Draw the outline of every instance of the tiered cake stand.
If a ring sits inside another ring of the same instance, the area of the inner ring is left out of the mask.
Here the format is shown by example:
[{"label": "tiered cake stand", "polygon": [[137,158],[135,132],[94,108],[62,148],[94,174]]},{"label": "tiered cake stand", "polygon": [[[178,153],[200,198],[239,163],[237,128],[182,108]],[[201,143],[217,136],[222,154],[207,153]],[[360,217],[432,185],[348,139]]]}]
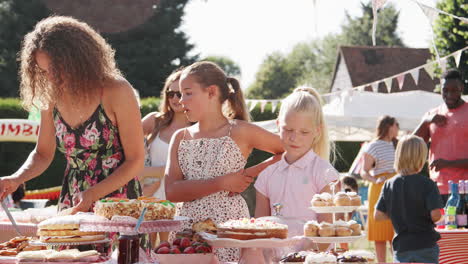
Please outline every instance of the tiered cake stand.
[{"label": "tiered cake stand", "polygon": [[131,217],[121,216],[115,216],[110,220],[91,221],[83,220],[80,223],[80,231],[99,232],[112,232],[119,233],[119,248],[118,263],[131,264],[139,262],[139,250],[140,246],[139,241],[139,234],[158,232],[168,232],[180,229],[183,221],[189,220],[189,218],[181,216],[177,216],[172,220],[165,220],[143,221],[137,229],[137,219]]},{"label": "tiered cake stand", "polygon": [[[356,210],[360,206],[324,206],[322,207],[310,207],[309,209],[313,210],[317,213],[332,213],[333,217],[333,224],[336,220],[336,213],[344,213],[346,222],[348,219],[348,214]],[[336,243],[351,243],[365,236],[363,232],[360,236],[346,236],[338,237],[340,236],[328,237],[305,237],[317,243],[334,243],[336,248]]]}]

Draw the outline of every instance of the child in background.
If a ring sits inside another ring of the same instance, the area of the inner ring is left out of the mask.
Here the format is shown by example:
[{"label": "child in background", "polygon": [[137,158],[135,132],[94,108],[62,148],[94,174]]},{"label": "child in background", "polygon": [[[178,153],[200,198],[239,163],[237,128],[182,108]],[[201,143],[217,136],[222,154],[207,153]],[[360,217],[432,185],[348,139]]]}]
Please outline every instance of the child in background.
[{"label": "child in background", "polygon": [[269,216],[274,215],[273,204],[280,203],[284,206],[280,214],[285,217],[293,217],[304,221],[314,220],[332,222],[332,214],[316,214],[313,210],[307,209],[311,206],[310,202],[315,194],[326,192],[331,193],[330,183],[339,180],[339,175],[330,163],[330,142],[328,138],[328,131],[322,111],[321,99],[317,91],[312,88],[296,88],[282,103],[277,121],[280,133],[280,137],[285,151],[280,161],[270,166],[260,173],[255,184],[256,192],[256,206],[255,217]]},{"label": "child in background", "polygon": [[376,205],[374,217],[378,221],[387,219],[391,219],[396,234],[393,240],[394,262],[411,262],[438,263],[439,255],[439,248],[436,242],[440,239],[440,235],[434,230],[435,224],[441,217],[440,210],[443,206],[439,191],[436,185],[432,180],[425,176],[420,174],[426,160],[428,150],[425,142],[420,137],[414,136],[406,136],[401,139],[396,148],[395,161],[395,170],[400,174],[385,182],[379,199]]}]

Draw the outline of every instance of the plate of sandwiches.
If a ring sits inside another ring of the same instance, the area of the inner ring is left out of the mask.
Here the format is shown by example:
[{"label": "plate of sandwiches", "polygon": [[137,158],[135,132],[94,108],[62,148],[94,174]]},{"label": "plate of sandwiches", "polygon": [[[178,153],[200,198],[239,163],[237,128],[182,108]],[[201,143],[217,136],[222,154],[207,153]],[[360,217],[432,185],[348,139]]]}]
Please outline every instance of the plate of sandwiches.
[{"label": "plate of sandwiches", "polygon": [[31,264],[40,263],[42,264],[47,263],[60,264],[71,263],[75,264],[96,263],[103,263],[107,262],[110,258],[101,256],[96,250],[80,251],[77,249],[70,249],[61,251],[51,250],[29,251],[22,252],[17,255],[17,263],[24,263]]},{"label": "plate of sandwiches", "polygon": [[63,243],[70,244],[88,244],[102,242],[106,242],[106,237],[104,232],[94,232],[80,231],[80,221],[84,219],[89,219],[97,216],[86,214],[78,214],[76,215],[67,215],[54,217],[41,222],[38,226],[37,234],[39,237],[39,241],[33,241],[32,244],[39,245],[43,243],[51,244],[52,243],[59,244]]}]

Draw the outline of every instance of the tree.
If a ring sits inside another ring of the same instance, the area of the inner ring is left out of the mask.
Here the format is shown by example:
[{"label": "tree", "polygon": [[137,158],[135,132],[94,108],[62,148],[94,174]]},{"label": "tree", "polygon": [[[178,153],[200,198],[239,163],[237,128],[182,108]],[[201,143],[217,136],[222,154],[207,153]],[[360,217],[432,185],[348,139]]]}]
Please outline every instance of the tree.
[{"label": "tree", "polygon": [[[440,14],[435,22],[434,30],[435,36],[435,45],[441,57],[446,56],[466,46],[468,41],[468,24],[449,16]],[[437,4],[437,8],[451,14],[461,17],[468,17],[468,6],[464,0],[440,0]],[[460,60],[459,69],[462,73],[465,79],[465,87],[464,94],[468,94],[468,84],[466,80],[468,79],[468,56],[466,51],[462,53]],[[456,66],[453,61],[449,61],[449,65],[452,67]],[[435,56],[435,52],[433,49],[432,52]]]},{"label": "tree", "polygon": [[[166,78],[175,68],[192,63],[198,56],[192,56],[188,55],[193,47],[188,41],[187,36],[180,29],[185,6],[189,0],[160,0],[152,15],[143,23],[126,31],[111,33],[101,33],[108,41],[116,51],[116,58],[119,68],[134,87],[140,91],[141,96],[158,96]],[[26,33],[32,30],[34,25],[40,20],[50,15],[51,11],[45,6],[44,2],[50,4],[54,1],[31,0],[27,1],[17,0],[0,0],[0,91],[2,96],[18,96],[18,88],[19,84],[17,76],[18,66],[16,55],[20,48],[21,41]],[[71,0],[62,0],[54,4],[60,4],[60,12],[54,10],[56,14],[67,15],[72,14],[77,1]],[[94,1],[83,1],[81,5],[90,4]],[[136,4],[129,2],[125,4]]]},{"label": "tree", "polygon": [[19,65],[17,61],[17,54],[20,49],[22,40],[25,34],[33,29],[34,25],[40,20],[48,16],[51,12],[40,1],[34,0],[29,1],[7,0],[0,0],[0,94],[4,97],[19,97],[19,88],[18,73]]},{"label": "tree", "polygon": [[240,77],[241,73],[241,70],[239,66],[231,59],[225,56],[209,56],[203,59],[204,60],[214,62],[222,68],[228,76],[236,77]]},{"label": "tree", "polygon": [[[366,4],[361,2],[362,16],[352,18],[348,12],[346,12],[346,18],[344,24],[342,25],[342,29],[344,40],[343,40],[346,45],[368,46],[372,46],[372,33],[373,15],[371,2]],[[398,25],[399,14],[396,10],[393,5],[388,5],[379,11],[378,16],[378,21],[376,31],[376,45],[381,46],[395,46],[404,47],[404,45],[396,30]]]},{"label": "tree", "polygon": [[[302,85],[311,86],[324,93],[329,90],[339,47],[343,45],[372,45],[371,35],[372,25],[372,7],[370,3],[366,4],[361,3],[363,15],[355,18],[347,14],[345,23],[342,26],[342,33],[338,34],[330,34],[321,39],[308,42],[298,43],[289,54],[283,55],[281,60],[278,55],[272,56],[268,56],[260,68],[255,81],[249,89],[249,96],[262,97],[262,95],[279,96],[286,93],[296,87]],[[404,46],[396,31],[399,14],[392,5],[390,5],[381,10],[379,14],[376,35],[377,45],[388,46]],[[277,63],[279,65],[271,65]],[[284,76],[287,72],[288,76]],[[270,91],[262,91],[264,89]],[[277,73],[274,72],[279,69]]]},{"label": "tree", "polygon": [[291,90],[294,88],[296,82],[288,68],[287,61],[283,54],[276,52],[268,56],[261,65],[259,70],[256,75],[256,80],[249,88],[247,91],[247,98],[257,98],[274,99],[281,98]]},{"label": "tree", "polygon": [[103,34],[109,42],[116,50],[116,57],[119,67],[133,86],[139,91],[142,97],[153,96],[159,96],[165,80],[174,69],[190,64],[195,61],[199,55],[191,56],[187,54],[192,50],[193,45],[188,43],[188,37],[179,28],[181,24],[185,6],[188,0],[161,0],[154,15],[145,23],[128,31],[112,34]]}]

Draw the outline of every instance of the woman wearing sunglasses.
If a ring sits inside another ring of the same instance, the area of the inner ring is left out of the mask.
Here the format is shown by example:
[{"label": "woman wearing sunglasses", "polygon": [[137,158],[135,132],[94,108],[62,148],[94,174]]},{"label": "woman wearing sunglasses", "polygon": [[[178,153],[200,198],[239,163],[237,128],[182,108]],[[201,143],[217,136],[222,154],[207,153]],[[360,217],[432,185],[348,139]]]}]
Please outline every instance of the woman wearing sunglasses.
[{"label": "woman wearing sunglasses", "polygon": [[[179,85],[179,81],[182,69],[174,71],[166,80],[161,95],[161,103],[159,108],[159,112],[152,112],[145,116],[142,121],[147,153],[146,158],[145,167],[140,178],[143,186],[143,196],[153,196],[163,200],[166,199],[164,184],[164,175],[165,167],[168,155],[169,142],[174,132],[191,124],[185,116],[183,107],[179,102],[181,95]],[[160,241],[168,241],[168,233],[159,233]],[[155,247],[156,235],[151,235],[152,242]]]},{"label": "woman wearing sunglasses", "polygon": [[190,125],[184,113],[183,107],[179,102],[181,95],[179,85],[179,79],[181,74],[181,70],[176,70],[167,78],[161,94],[161,103],[159,108],[159,112],[151,112],[142,119],[144,135],[146,140],[147,160],[144,170],[140,178],[143,184],[143,195],[148,196],[153,196],[161,199],[165,199],[164,182],[164,174],[168,153],[169,142],[174,132],[189,125]]}]

